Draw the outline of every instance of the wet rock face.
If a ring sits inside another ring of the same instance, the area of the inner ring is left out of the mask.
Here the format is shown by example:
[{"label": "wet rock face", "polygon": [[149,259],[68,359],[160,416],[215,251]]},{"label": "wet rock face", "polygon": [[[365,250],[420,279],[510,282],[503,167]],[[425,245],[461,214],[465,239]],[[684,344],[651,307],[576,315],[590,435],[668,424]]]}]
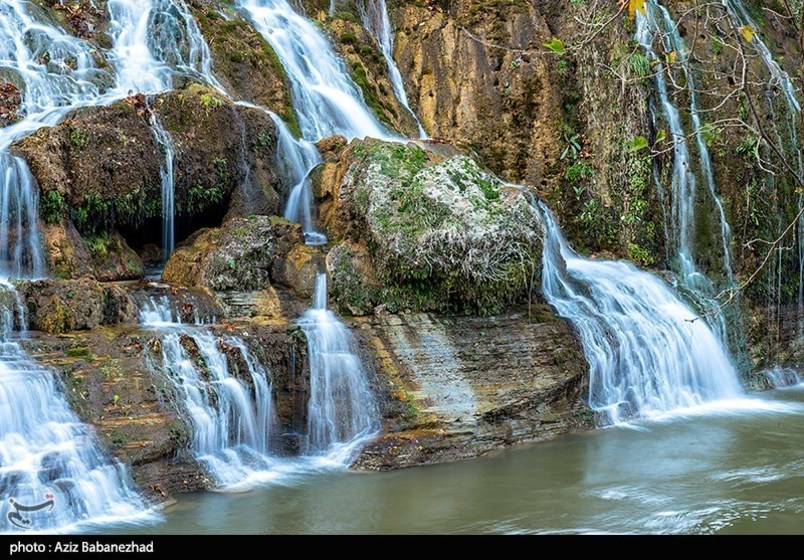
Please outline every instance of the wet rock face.
[{"label": "wet rock face", "polygon": [[[159,502],[172,493],[197,491],[212,488],[212,482],[190,455],[189,446],[192,435],[190,427],[172,398],[171,384],[161,369],[160,333],[139,329],[135,324],[109,329],[73,332],[68,336],[56,336],[36,331],[24,342],[26,349],[35,360],[61,374],[65,387],[65,394],[81,419],[94,427],[112,453],[125,464],[142,490]],[[297,448],[298,434],[303,432],[306,421],[309,369],[306,356],[306,343],[287,322],[269,325],[229,326],[222,330],[219,342],[234,372],[246,371],[240,351],[223,343],[224,336],[239,336],[268,371],[275,388],[275,407],[279,426],[275,432],[273,448],[279,453],[292,454]],[[187,348],[192,359],[203,361],[196,349]]]},{"label": "wet rock face", "polygon": [[278,114],[292,130],[297,130],[298,126],[292,104],[290,89],[285,72],[278,58],[264,38],[233,8],[232,3],[220,0],[190,0],[188,3],[211,50],[215,76],[235,98],[262,106]]},{"label": "wet rock face", "polygon": [[570,431],[592,427],[591,416],[583,402],[586,392],[586,362],[567,325],[545,307],[533,307],[530,316],[526,310],[511,312],[491,318],[470,317],[448,318],[417,314],[354,319],[354,331],[375,363],[374,387],[380,396],[381,409],[385,419],[384,434],[365,448],[355,466],[362,469],[381,470],[456,460],[480,455],[491,450],[523,442],[549,439]]},{"label": "wet rock face", "polygon": [[0,82],[0,127],[4,127],[15,122],[20,118],[17,111],[21,102],[21,96],[18,88],[14,84],[6,82]]},{"label": "wet rock face", "polygon": [[[162,215],[160,170],[165,156],[156,143],[150,123],[156,114],[172,138],[175,154],[174,193],[180,239],[202,225],[218,224],[226,217],[278,212],[282,200],[276,190],[274,124],[270,117],[261,111],[238,106],[213,91],[195,84],[161,95],[151,102],[138,95],[110,106],[81,109],[55,128],[44,128],[15,144],[14,149],[26,159],[41,189],[40,205],[49,265],[59,276],[68,278],[90,273],[105,281],[141,277],[144,271],[139,258],[128,249],[126,241],[137,248],[160,241],[158,229]],[[125,242],[115,234],[120,230],[126,235]]]},{"label": "wet rock face", "polygon": [[405,309],[493,313],[508,303],[524,298],[529,281],[537,284],[541,250],[541,230],[530,209],[528,197],[520,191],[509,187],[465,156],[455,155],[445,158],[415,145],[388,144],[377,141],[353,142],[335,162],[327,164],[319,174],[317,193],[322,200],[322,215],[332,237],[348,244],[334,248],[328,260],[334,296],[342,308],[354,312],[365,312],[382,303],[392,312]]},{"label": "wet rock face", "polygon": [[406,84],[411,103],[431,136],[446,139],[476,149],[486,165],[510,181],[541,185],[547,165],[558,158],[560,142],[561,101],[554,72],[543,55],[542,43],[551,40],[551,31],[533,4],[521,1],[491,3],[475,0],[450,1],[448,8],[440,2],[404,2],[388,3],[396,33],[395,57]]}]

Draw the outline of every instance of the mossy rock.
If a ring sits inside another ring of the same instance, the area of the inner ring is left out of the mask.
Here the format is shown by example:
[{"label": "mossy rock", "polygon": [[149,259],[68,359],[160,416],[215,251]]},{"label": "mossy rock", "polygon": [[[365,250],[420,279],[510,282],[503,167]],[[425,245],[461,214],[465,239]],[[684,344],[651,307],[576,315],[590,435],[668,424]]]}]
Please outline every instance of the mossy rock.
[{"label": "mossy rock", "polygon": [[[330,174],[341,182],[332,189],[336,210],[330,213],[328,225],[333,236],[367,247],[375,280],[362,273],[362,282],[381,285],[373,302],[355,300],[355,281],[336,281],[345,308],[365,311],[374,305],[383,304],[391,311],[451,311],[488,314],[497,312],[507,304],[524,298],[529,286],[538,285],[541,251],[541,230],[531,211],[527,196],[519,190],[508,187],[466,156],[434,157],[421,147],[369,140],[354,143],[343,154],[340,162],[341,172]],[[329,259],[337,277],[352,277],[352,273],[338,274],[338,264],[356,261],[343,254]]]}]

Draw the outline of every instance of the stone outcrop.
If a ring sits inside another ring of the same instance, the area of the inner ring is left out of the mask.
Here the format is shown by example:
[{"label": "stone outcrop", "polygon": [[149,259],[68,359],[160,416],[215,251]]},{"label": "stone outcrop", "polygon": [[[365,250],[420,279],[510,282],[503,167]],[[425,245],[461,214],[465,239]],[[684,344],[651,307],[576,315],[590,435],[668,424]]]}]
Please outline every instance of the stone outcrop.
[{"label": "stone outcrop", "polygon": [[17,285],[22,302],[25,308],[29,329],[54,334],[58,334],[93,329],[101,325],[111,325],[136,321],[136,308],[126,291],[113,285],[103,285],[90,277],[76,280],[43,280],[21,281]]},{"label": "stone outcrop", "polygon": [[289,83],[280,61],[268,43],[239,12],[234,9],[231,3],[219,0],[190,0],[188,3],[210,48],[213,59],[215,76],[235,98],[264,107],[276,113],[287,123],[291,130],[297,130],[298,126],[293,108]]},{"label": "stone outcrop", "polygon": [[[179,239],[203,225],[218,225],[224,216],[245,216],[254,213],[278,213],[283,195],[275,174],[275,133],[273,120],[261,111],[236,105],[217,92],[193,84],[184,89],[162,94],[151,102],[139,95],[109,106],[80,109],[55,128],[44,128],[13,146],[27,161],[41,189],[40,212],[45,223],[45,242],[49,264],[61,277],[74,277],[91,272],[104,281],[142,276],[142,263],[126,248],[126,241],[137,249],[149,243],[160,243],[162,152],[154,137],[150,119],[159,118],[171,136],[175,152],[175,202]],[[85,245],[75,233],[73,227],[84,237]],[[114,232],[124,233],[125,241]]]},{"label": "stone outcrop", "polygon": [[[142,490],[159,502],[173,493],[211,489],[214,485],[190,453],[191,428],[179,405],[172,400],[172,384],[164,377],[165,373],[154,369],[151,364],[160,364],[159,333],[140,330],[134,325],[113,329],[97,329],[85,332],[73,332],[68,336],[52,336],[39,332],[24,344],[34,359],[58,372],[64,381],[67,398],[82,420],[93,425],[111,452],[129,467],[134,479]],[[278,413],[277,446],[291,452],[298,445],[292,434],[304,428],[305,380],[309,378],[305,342],[296,333],[296,329],[284,323],[221,327],[220,335],[240,335],[249,345],[272,376],[273,381],[279,388],[276,392],[276,409]],[[238,350],[229,348],[226,354],[236,368]]]},{"label": "stone outcrop", "polygon": [[487,318],[473,317],[440,317],[418,314],[353,319],[354,331],[376,364],[375,388],[381,396],[381,408],[385,421],[383,434],[364,449],[355,466],[360,469],[382,470],[464,459],[515,444],[552,438],[564,433],[590,427],[593,416],[582,401],[586,393],[586,362],[567,325],[545,307],[534,307]]},{"label": "stone outcrop", "polygon": [[369,140],[354,142],[336,159],[319,170],[317,194],[322,203],[321,214],[331,238],[346,243],[333,249],[328,262],[333,281],[332,294],[343,309],[355,313],[366,313],[381,303],[393,312],[400,310],[427,310],[493,313],[506,304],[524,298],[529,284],[538,285],[541,250],[541,230],[530,209],[528,195],[503,183],[466,156],[455,155],[448,157],[413,144],[405,145]]},{"label": "stone outcrop", "polygon": [[177,248],[167,263],[163,275],[163,281],[187,287],[197,287],[213,291],[227,292],[234,291],[244,292],[265,290],[276,284],[294,290],[303,297],[310,297],[315,276],[320,265],[321,255],[319,251],[305,246],[301,227],[276,217],[252,216],[248,218],[235,218],[228,221],[220,228],[212,228],[199,231]]},{"label": "stone outcrop", "polygon": [[477,151],[486,165],[509,181],[522,182],[538,187],[544,182],[547,168],[560,154],[562,109],[556,73],[541,45],[551,39],[552,33],[536,5],[525,1],[485,2],[474,0],[455,0],[448,2],[388,2],[396,32],[395,58],[406,83],[409,98],[430,136],[446,139]]}]

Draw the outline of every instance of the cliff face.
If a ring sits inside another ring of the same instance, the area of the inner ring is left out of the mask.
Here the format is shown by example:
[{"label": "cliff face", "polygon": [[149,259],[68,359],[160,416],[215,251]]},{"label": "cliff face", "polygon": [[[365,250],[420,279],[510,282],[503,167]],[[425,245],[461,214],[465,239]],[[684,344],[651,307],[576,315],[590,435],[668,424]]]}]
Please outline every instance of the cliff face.
[{"label": "cliff face", "polygon": [[556,85],[558,76],[541,44],[551,39],[551,32],[537,8],[527,1],[494,2],[451,1],[446,11],[439,3],[395,2],[390,7],[396,30],[395,58],[405,79],[412,105],[430,136],[445,139],[476,151],[486,165],[509,181],[524,182],[537,187],[545,185],[548,166],[560,156],[562,111],[560,93]]},{"label": "cliff face", "polygon": [[[779,79],[771,79],[751,33],[759,34],[800,92],[801,52],[784,6],[747,5],[759,28],[736,29],[719,6],[667,6],[689,50],[656,45],[657,60],[649,60],[635,38],[635,22],[610,3],[449,0],[388,1],[396,35],[395,54],[413,108],[434,141],[401,144],[331,138],[318,143],[324,162],[310,173],[319,221],[331,242],[322,248],[305,246],[301,228],[278,217],[289,198],[273,120],[264,112],[235,103],[240,100],[263,105],[297,129],[286,75],[269,45],[227,1],[191,0],[189,5],[211,48],[216,77],[232,97],[188,79],[173,91],[74,112],[58,126],[42,129],[12,146],[28,163],[39,184],[43,241],[54,278],[18,284],[32,333],[27,345],[34,358],[60,372],[73,405],[153,495],[209,488],[212,483],[189,454],[190,428],[159,366],[159,336],[136,326],[140,285],[120,286],[111,282],[142,279],[146,262],[159,262],[161,168],[165,155],[151,128],[157,118],[174,143],[178,247],[165,268],[166,293],[180,301],[184,322],[192,321],[195,295],[205,293],[214,336],[239,335],[262,364],[268,366],[278,426],[274,448],[279,455],[298,454],[311,391],[306,339],[293,322],[309,307],[317,272],[328,272],[331,306],[345,317],[356,336],[382,413],[383,433],[365,448],[355,466],[370,471],[470,458],[510,445],[550,438],[590,426],[585,359],[568,325],[540,302],[541,231],[529,210],[529,195],[505,182],[522,183],[550,203],[573,247],[585,254],[624,258],[672,278],[678,234],[672,189],[675,149],[655,79],[659,67],[667,67],[668,102],[677,106],[692,149],[684,168],[699,178],[689,200],[697,216],[691,243],[698,268],[711,278],[717,292],[727,285],[717,204],[701,177],[705,170],[694,130],[690,76],[697,85],[702,142],[710,156],[716,190],[732,232],[728,242],[736,284],[747,281],[760,264],[766,266],[730,308],[733,332],[740,332],[739,310],[747,337],[739,350],[750,359],[746,371],[777,363],[804,366],[798,300],[801,232],[792,227],[765,263],[768,247],[755,239],[773,240],[796,215],[802,190],[768,142],[780,138],[781,155],[791,161],[804,134],[787,116]],[[327,35],[369,107],[390,130],[417,137],[417,123],[396,98],[379,45],[361,23],[362,0],[339,0],[331,14],[325,0],[296,1]],[[68,29],[100,45],[107,41],[104,14],[83,3],[84,11],[68,21],[61,9],[39,3]],[[19,90],[0,82],[0,127],[18,120]],[[747,81],[738,85],[734,72],[744,61]]]}]

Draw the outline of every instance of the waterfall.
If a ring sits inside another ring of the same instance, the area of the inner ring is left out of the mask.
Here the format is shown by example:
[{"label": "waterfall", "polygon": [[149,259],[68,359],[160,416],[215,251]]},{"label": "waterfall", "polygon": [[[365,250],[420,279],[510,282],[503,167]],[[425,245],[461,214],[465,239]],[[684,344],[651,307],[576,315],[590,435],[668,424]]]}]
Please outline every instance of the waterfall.
[{"label": "waterfall", "polygon": [[306,442],[306,452],[312,454],[325,454],[331,457],[339,457],[347,464],[361,445],[376,435],[379,429],[379,413],[369,385],[366,372],[359,357],[355,354],[353,337],[348,329],[327,306],[327,285],[326,274],[317,275],[313,306],[307,310],[298,323],[307,335],[310,366],[310,399],[308,405],[308,432]]},{"label": "waterfall", "polygon": [[[801,107],[792,80],[788,74],[778,63],[760,35],[758,27],[740,0],[722,0],[723,5],[736,27],[748,26],[755,32],[752,38],[751,45],[759,54],[771,77],[770,85],[780,89],[787,108],[787,118],[785,124],[789,145],[794,148],[797,158],[797,170],[800,178],[804,179],[804,158],[798,141],[797,122],[801,111]],[[804,314],[804,215],[798,221],[796,230],[797,242],[797,254],[799,267],[798,292],[798,304],[799,322]],[[804,204],[804,195],[800,195],[798,201],[799,210]],[[778,126],[780,121],[774,118],[772,122],[778,134]]]},{"label": "waterfall", "polygon": [[211,72],[212,62],[210,51],[189,9],[182,0],[109,0],[108,7],[110,18],[111,34],[114,44],[109,54],[116,71],[116,94],[121,97],[134,93],[154,93],[171,89],[174,77],[178,74],[194,77],[218,89],[224,89]]},{"label": "waterfall", "polygon": [[237,0],[241,6],[250,17],[255,27],[269,43],[281,61],[290,81],[294,105],[304,139],[313,142],[328,136],[339,134],[348,139],[370,137],[390,140],[390,135],[366,106],[358,88],[349,77],[345,63],[336,54],[324,35],[306,18],[295,12],[287,0]]},{"label": "waterfall", "polygon": [[[28,10],[28,1],[4,0],[0,6],[0,73],[20,89],[22,101],[18,112],[23,119],[0,130],[0,176],[3,188],[0,209],[0,276],[39,277],[47,273],[38,233],[37,186],[25,162],[8,153],[12,143],[44,126],[55,126],[71,109],[110,103],[134,91],[144,92],[161,91],[170,87],[172,75],[177,71],[210,77],[211,61],[185,4],[161,1],[113,0],[109,1],[113,46],[107,53],[115,72],[114,76],[94,65],[94,47],[56,27],[37,21]],[[51,372],[37,365],[11,337],[12,326],[11,312],[6,309],[3,316],[4,335],[0,340],[0,483],[4,495],[22,505],[35,505],[52,498],[54,505],[31,518],[31,529],[70,531],[78,525],[147,518],[144,503],[132,488],[124,468],[104,454],[93,431],[72,412]],[[178,14],[173,21],[184,21],[184,32],[175,33],[167,13]],[[151,26],[151,15],[165,21]]]},{"label": "waterfall", "polygon": [[787,368],[776,367],[764,372],[766,378],[771,386],[776,389],[791,387],[804,387],[804,377],[797,371]]},{"label": "waterfall", "polygon": [[570,248],[550,210],[542,202],[533,203],[533,209],[544,229],[542,291],[546,299],[577,331],[589,364],[589,403],[600,425],[613,424],[636,417],[649,417],[675,409],[697,406],[710,401],[736,398],[742,394],[737,375],[722,343],[703,320],[674,294],[664,281],[623,261],[590,260],[580,257]]},{"label": "waterfall", "polygon": [[38,187],[24,160],[10,155],[9,148],[12,143],[43,126],[53,126],[71,109],[100,94],[100,86],[108,75],[96,68],[88,45],[56,28],[39,23],[28,13],[27,2],[9,0],[0,4],[0,74],[20,88],[21,102],[19,110],[22,120],[0,129],[0,180],[2,184],[2,198],[0,209],[0,277],[45,276],[46,270],[39,237],[37,202]]},{"label": "waterfall", "polygon": [[[152,368],[161,371],[173,386],[181,412],[187,419],[192,431],[190,448],[195,459],[201,463],[217,485],[226,489],[242,488],[273,477],[277,460],[271,457],[269,446],[274,423],[274,411],[269,373],[253,355],[240,338],[233,336],[218,336],[202,329],[197,312],[195,325],[182,324],[179,312],[166,297],[141,298],[139,317],[142,326],[160,332],[161,364],[151,364]],[[234,354],[241,358],[246,371],[233,370],[229,358]]]},{"label": "waterfall", "polygon": [[[13,532],[20,529],[39,531],[74,531],[81,527],[113,522],[153,520],[153,515],[131,485],[125,467],[104,453],[94,431],[80,420],[71,409],[52,373],[34,362],[13,337],[15,315],[22,316],[22,306],[12,286],[4,284],[0,289],[6,303],[2,306],[0,342],[0,487],[5,503],[11,500],[23,506],[34,506],[53,500],[52,507],[30,514],[23,513],[14,523],[3,510],[0,532]],[[7,505],[8,514],[16,508]]]},{"label": "waterfall", "polygon": [[[161,339],[162,353],[162,369],[174,385],[182,409],[189,421],[192,431],[191,449],[194,456],[206,469],[217,485],[224,487],[242,486],[259,477],[261,472],[270,470],[275,461],[269,457],[269,439],[274,418],[270,384],[268,373],[251,354],[242,342],[234,337],[219,339],[211,334],[188,328],[167,332]],[[241,355],[247,367],[247,372],[241,372],[239,377],[230,370],[227,358],[219,344],[226,344]],[[183,345],[183,339],[195,347],[200,356],[194,361]]]},{"label": "waterfall", "polygon": [[277,148],[277,158],[280,165],[280,175],[292,186],[285,209],[284,216],[288,220],[302,225],[306,243],[312,245],[324,245],[327,241],[326,236],[315,228],[314,217],[312,187],[310,182],[309,173],[322,160],[314,144],[304,140],[297,140],[278,116],[271,114],[276,125],[278,137]]},{"label": "waterfall", "polygon": [[161,186],[162,212],[162,260],[165,264],[175,248],[175,208],[174,197],[175,193],[174,176],[174,166],[175,152],[172,139],[169,133],[165,128],[160,117],[153,112],[151,124],[152,131],[156,142],[164,157],[163,162],[160,168]]},{"label": "waterfall", "polygon": [[[655,68],[654,81],[665,121],[668,125],[673,144],[673,165],[671,191],[671,227],[666,228],[672,232],[677,253],[681,287],[690,292],[704,309],[714,316],[709,319],[717,325],[719,337],[725,339],[725,322],[714,299],[715,291],[713,283],[697,267],[694,246],[696,215],[695,208],[697,181],[688,144],[688,135],[695,138],[699,163],[705,184],[717,210],[719,219],[724,275],[729,284],[733,283],[730,252],[730,230],[722,203],[718,197],[711,162],[703,132],[694,77],[690,67],[688,49],[668,11],[654,0],[650,0],[646,5],[645,14],[637,14],[636,39]],[[666,52],[675,52],[685,77],[692,123],[692,131],[688,133],[684,126],[680,112],[672,100],[664,71],[669,71],[660,55],[655,52],[653,44],[658,36]]]},{"label": "waterfall", "polygon": [[427,138],[427,134],[415,112],[410,107],[402,76],[393,56],[394,46],[394,34],[389,15],[386,0],[364,0],[359,5],[364,26],[376,39],[387,65],[390,79],[397,99],[414,118],[418,126],[420,138]]}]

